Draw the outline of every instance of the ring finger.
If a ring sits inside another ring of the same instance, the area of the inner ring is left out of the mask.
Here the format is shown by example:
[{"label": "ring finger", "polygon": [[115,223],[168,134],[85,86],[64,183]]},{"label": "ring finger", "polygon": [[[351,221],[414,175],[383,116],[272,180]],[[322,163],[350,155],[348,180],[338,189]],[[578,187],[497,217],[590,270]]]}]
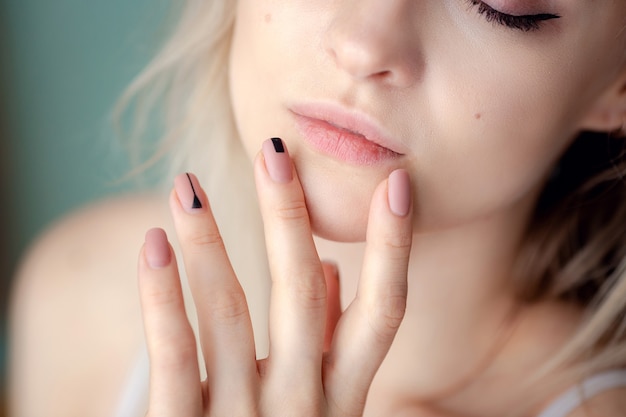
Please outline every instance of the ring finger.
[{"label": "ring finger", "polygon": [[175,178],[175,190],[170,197],[170,205],[181,246],[186,270],[198,314],[200,340],[206,367],[211,408],[218,416],[224,412],[233,413],[232,398],[238,398],[237,406],[245,408],[253,407],[257,376],[253,333],[245,296],[230,263],[220,234],[212,214],[207,198],[196,177],[191,174],[182,174]]}]

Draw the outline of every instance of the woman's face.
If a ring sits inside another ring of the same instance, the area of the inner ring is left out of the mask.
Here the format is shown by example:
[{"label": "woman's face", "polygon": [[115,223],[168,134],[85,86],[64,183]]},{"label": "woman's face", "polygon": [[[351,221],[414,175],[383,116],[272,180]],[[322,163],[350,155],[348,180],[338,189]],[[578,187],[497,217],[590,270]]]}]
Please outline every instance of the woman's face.
[{"label": "woman's face", "polygon": [[[622,0],[485,0],[239,0],[230,64],[230,87],[237,125],[247,152],[253,157],[267,137],[280,136],[286,141],[304,187],[314,229],[318,235],[337,240],[361,240],[364,236],[370,197],[376,185],[397,167],[409,170],[415,187],[416,227],[423,230],[458,225],[512,212],[532,199],[556,159],[579,130],[587,126],[592,105],[624,71],[626,7]],[[506,15],[537,15],[517,18]]]}]

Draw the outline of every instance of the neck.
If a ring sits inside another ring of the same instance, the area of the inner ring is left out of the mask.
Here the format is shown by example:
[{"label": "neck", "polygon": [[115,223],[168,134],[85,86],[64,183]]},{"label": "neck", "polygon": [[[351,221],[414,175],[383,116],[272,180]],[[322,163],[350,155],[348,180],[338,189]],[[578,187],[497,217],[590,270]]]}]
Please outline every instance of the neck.
[{"label": "neck", "polygon": [[[512,312],[516,310],[516,301],[509,281],[530,206],[518,205],[514,210],[457,227],[436,232],[415,234],[409,269],[409,291],[406,315],[395,341],[372,386],[372,393],[380,392],[382,398],[396,397],[399,403],[438,402],[460,396],[489,366],[512,332]],[[340,267],[343,306],[347,305],[355,295],[359,268],[364,244],[338,244],[320,240],[318,246],[322,258],[336,260]],[[373,415],[389,415],[389,410],[379,409]]]}]

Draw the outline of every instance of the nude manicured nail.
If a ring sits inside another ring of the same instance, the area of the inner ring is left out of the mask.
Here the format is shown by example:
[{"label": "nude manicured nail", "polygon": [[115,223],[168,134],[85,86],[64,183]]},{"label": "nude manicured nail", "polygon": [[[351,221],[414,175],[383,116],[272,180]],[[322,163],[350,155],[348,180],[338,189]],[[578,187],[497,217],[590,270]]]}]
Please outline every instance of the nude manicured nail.
[{"label": "nude manicured nail", "polygon": [[154,269],[159,269],[168,266],[171,261],[171,250],[164,230],[157,228],[147,231],[145,238],[145,254],[146,260],[149,266]]},{"label": "nude manicured nail", "polygon": [[267,170],[272,180],[278,183],[288,183],[292,181],[293,177],[291,160],[283,141],[279,138],[272,138],[264,142],[262,146],[262,150],[264,157]]},{"label": "nude manicured nail", "polygon": [[391,210],[396,216],[403,217],[409,214],[411,203],[411,189],[410,178],[406,170],[399,169],[391,173],[388,180],[388,194],[389,206]]},{"label": "nude manicured nail", "polygon": [[196,176],[190,173],[186,173],[176,177],[174,182],[176,193],[181,204],[184,209],[189,212],[193,212],[204,208],[203,197],[203,193],[198,180]]}]

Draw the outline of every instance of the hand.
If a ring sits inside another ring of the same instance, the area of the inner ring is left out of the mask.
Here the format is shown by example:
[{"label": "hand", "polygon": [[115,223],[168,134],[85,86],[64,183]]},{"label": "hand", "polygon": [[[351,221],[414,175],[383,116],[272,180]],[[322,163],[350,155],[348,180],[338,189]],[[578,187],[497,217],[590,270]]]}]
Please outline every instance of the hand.
[{"label": "hand", "polygon": [[186,317],[176,262],[164,231],[155,228],[147,233],[139,264],[139,286],[151,367],[148,417],[239,416],[243,417],[322,416],[362,416],[369,386],[388,350],[404,315],[407,290],[407,268],[412,236],[412,208],[408,175],[404,170],[395,171],[377,187],[372,199],[368,224],[366,253],[356,297],[341,315],[333,268],[320,262],[314,244],[302,188],[287,152],[280,152],[282,141],[266,141],[255,163],[255,175],[266,235],[266,243],[272,280],[270,316],[270,349],[268,359],[256,360],[251,322],[244,294],[230,264],[205,194],[194,175],[177,176],[170,203],[199,320],[199,337],[208,378],[201,383],[194,334]]}]

